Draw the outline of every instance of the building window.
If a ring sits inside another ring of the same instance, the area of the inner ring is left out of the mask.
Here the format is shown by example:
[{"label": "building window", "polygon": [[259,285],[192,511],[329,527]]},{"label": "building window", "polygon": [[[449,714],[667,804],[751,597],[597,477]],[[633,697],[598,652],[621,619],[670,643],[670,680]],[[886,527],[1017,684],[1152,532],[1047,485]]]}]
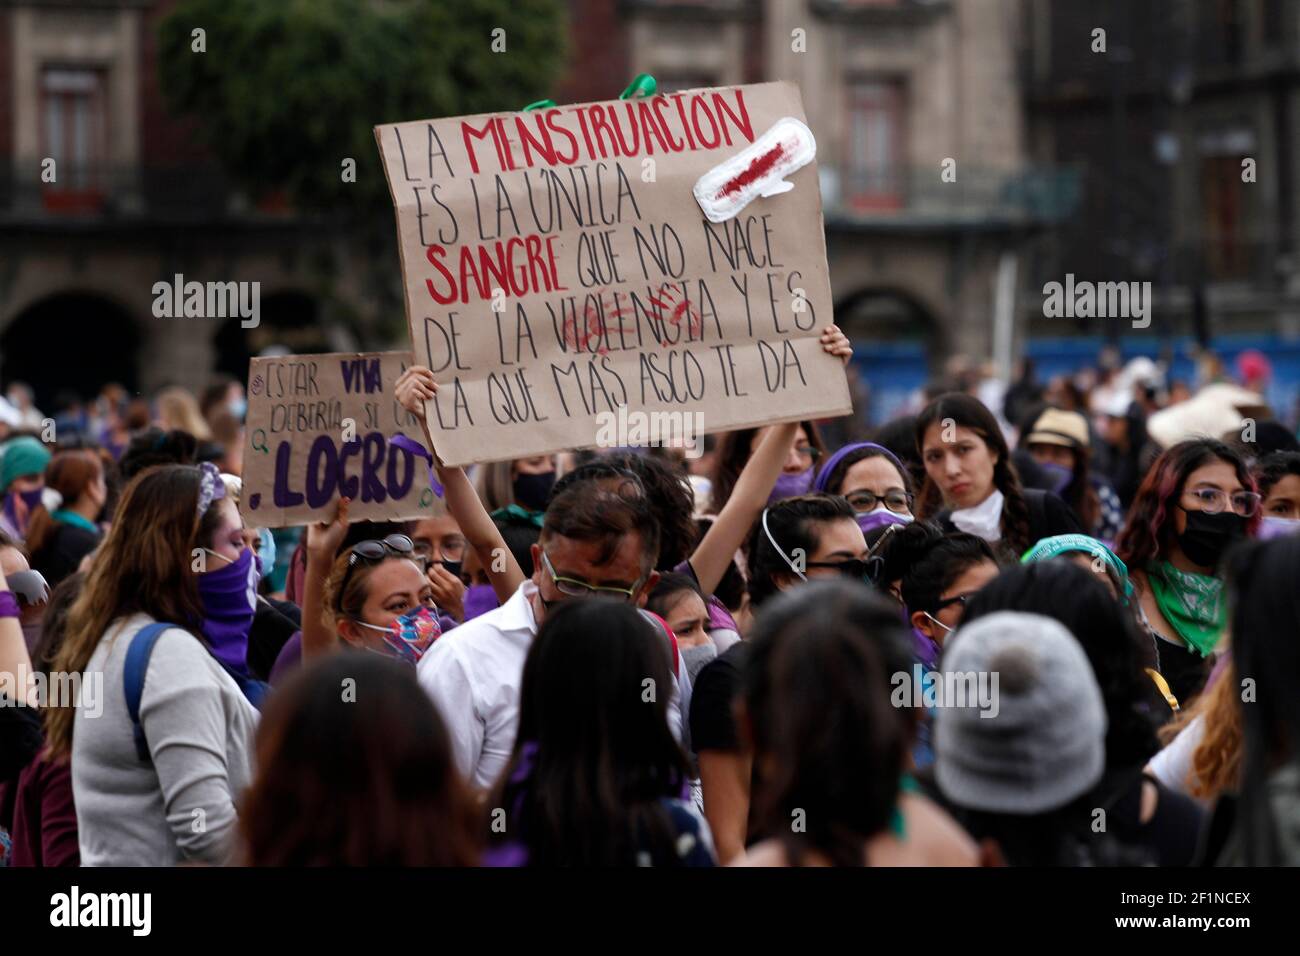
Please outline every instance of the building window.
[{"label": "building window", "polygon": [[1236,156],[1206,156],[1201,158],[1201,187],[1206,265],[1209,276],[1217,281],[1246,278],[1247,256],[1243,226],[1245,198],[1241,174],[1241,159]]},{"label": "building window", "polygon": [[98,209],[103,203],[106,144],[106,114],[105,73],[95,69],[46,67],[40,75],[40,131],[41,157],[55,159],[56,181],[43,184],[45,204],[50,209],[81,211]]},{"label": "building window", "polygon": [[905,125],[903,88],[901,83],[888,81],[855,81],[850,84],[848,98],[849,115],[844,162],[843,196],[850,207],[866,211],[899,209],[903,206],[904,188],[903,164]]}]

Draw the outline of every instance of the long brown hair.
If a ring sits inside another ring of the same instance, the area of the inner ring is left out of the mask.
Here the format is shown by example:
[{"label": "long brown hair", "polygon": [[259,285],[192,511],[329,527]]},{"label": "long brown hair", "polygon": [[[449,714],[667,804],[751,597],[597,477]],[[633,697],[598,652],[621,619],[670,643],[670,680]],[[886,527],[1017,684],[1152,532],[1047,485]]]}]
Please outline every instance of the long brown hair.
[{"label": "long brown hair", "polygon": [[478,811],[453,762],[450,737],[432,701],[417,684],[412,667],[370,653],[348,652],[330,656],[300,671],[272,698],[258,729],[256,752],[257,774],[237,815],[244,864],[259,866],[470,866],[478,864]]},{"label": "long brown hair", "polygon": [[[45,473],[45,485],[59,493],[67,507],[71,507],[93,482],[103,474],[103,466],[96,453],[86,450],[73,450],[56,453],[47,466]],[[42,549],[54,528],[54,522],[45,504],[40,504],[32,513],[28,526],[26,543],[30,553],[34,555]]]},{"label": "long brown hair", "polygon": [[[994,487],[1004,495],[1004,502],[1001,520],[1002,542],[1012,555],[1019,555],[1034,542],[1030,540],[1029,512],[1018,474],[1012,462],[1008,446],[995,417],[976,397],[954,392],[942,395],[929,404],[917,418],[914,434],[917,453],[924,463],[924,436],[930,426],[950,419],[954,424],[974,431],[997,458],[992,477]],[[918,518],[929,519],[942,508],[940,489],[927,474],[914,511]]]},{"label": "long brown hair", "polygon": [[[112,526],[87,577],[86,583],[70,612],[66,637],[52,667],[56,672],[83,673],[98,644],[115,620],[139,612],[195,633],[203,614],[192,559],[201,528],[197,510],[202,472],[195,466],[171,465],[143,472],[125,488]],[[74,713],[72,705],[47,708],[45,715],[47,743],[56,758],[70,754]]]}]

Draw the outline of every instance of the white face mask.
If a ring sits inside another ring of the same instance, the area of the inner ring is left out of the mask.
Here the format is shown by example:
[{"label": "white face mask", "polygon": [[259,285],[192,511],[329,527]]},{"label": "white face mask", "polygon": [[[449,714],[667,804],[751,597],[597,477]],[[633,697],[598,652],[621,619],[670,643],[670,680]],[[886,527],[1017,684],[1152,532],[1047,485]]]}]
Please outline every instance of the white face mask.
[{"label": "white face mask", "polygon": [[978,536],[989,542],[997,542],[1001,537],[1001,529],[1000,525],[1004,500],[1003,493],[995,488],[991,495],[979,504],[971,508],[953,511],[950,516],[953,523],[959,530]]}]

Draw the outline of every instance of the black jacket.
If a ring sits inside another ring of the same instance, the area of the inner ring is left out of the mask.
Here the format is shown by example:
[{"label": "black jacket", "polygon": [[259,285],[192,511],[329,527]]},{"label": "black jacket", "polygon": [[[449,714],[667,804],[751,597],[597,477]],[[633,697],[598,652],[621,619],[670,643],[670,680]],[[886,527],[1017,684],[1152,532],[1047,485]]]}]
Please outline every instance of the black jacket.
[{"label": "black jacket", "polygon": [[[1054,492],[1025,487],[1022,491],[1028,509],[1029,529],[1027,548],[1044,538],[1067,533],[1085,533],[1072,509]],[[960,531],[952,522],[950,509],[944,509],[935,518],[946,532]]]}]

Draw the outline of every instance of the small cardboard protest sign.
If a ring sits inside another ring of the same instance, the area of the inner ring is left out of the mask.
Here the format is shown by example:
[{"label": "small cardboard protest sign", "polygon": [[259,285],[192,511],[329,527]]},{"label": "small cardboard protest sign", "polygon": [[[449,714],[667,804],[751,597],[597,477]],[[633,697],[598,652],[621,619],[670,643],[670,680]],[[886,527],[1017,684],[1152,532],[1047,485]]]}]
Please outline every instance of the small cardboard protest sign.
[{"label": "small cardboard protest sign", "polygon": [[332,519],[338,498],[350,497],[350,520],[397,520],[432,515],[434,494],[430,487],[427,461],[388,441],[399,433],[423,443],[420,423],[394,400],[394,382],[413,361],[409,352],[310,354],[252,358],[250,364],[241,511],[250,527],[282,527]]},{"label": "small cardboard protest sign", "polygon": [[441,387],[426,409],[437,452],[450,465],[526,456],[601,443],[601,429],[619,416],[680,416],[712,432],[775,422],[849,414],[852,406],[841,361],[822,352],[818,335],[833,322],[815,149],[796,86],[770,83],[520,112],[408,122],[375,128],[395,207],[407,313],[416,361],[433,369]]}]

